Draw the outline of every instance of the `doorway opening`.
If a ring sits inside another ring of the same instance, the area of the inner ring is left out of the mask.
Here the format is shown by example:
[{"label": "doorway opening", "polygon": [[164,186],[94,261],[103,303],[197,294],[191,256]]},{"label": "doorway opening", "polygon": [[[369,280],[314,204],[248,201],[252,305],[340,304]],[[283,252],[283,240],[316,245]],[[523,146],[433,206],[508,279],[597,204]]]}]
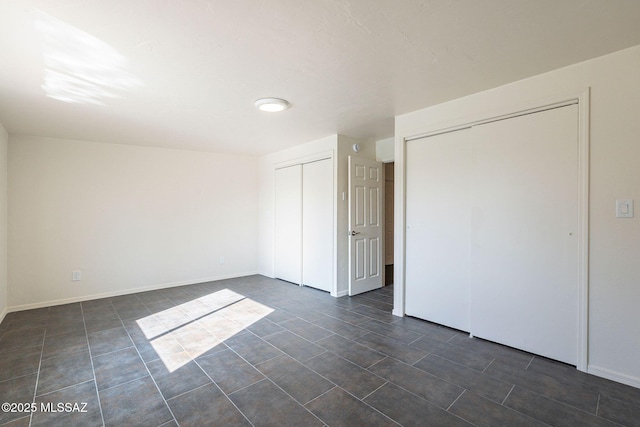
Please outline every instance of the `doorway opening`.
[{"label": "doorway opening", "polygon": [[385,213],[385,256],[384,269],[385,271],[384,286],[393,285],[394,257],[394,162],[384,163],[385,179],[385,201],[384,205]]}]

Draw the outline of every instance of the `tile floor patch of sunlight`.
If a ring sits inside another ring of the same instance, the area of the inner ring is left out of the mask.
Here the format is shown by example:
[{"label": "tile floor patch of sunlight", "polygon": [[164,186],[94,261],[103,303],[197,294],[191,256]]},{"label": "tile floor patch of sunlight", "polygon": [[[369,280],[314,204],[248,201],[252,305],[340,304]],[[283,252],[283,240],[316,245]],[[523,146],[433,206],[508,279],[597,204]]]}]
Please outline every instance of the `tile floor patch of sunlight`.
[{"label": "tile floor patch of sunlight", "polygon": [[228,289],[224,289],[137,320],[137,324],[161,359],[168,371],[172,372],[205,353],[274,311],[269,307]]},{"label": "tile floor patch of sunlight", "polygon": [[141,81],[127,70],[127,59],[109,44],[75,27],[41,11],[36,11],[35,16],[35,25],[42,38],[45,67],[43,89],[49,97],[65,102],[104,105],[104,99],[120,97],[117,92],[143,85]]}]

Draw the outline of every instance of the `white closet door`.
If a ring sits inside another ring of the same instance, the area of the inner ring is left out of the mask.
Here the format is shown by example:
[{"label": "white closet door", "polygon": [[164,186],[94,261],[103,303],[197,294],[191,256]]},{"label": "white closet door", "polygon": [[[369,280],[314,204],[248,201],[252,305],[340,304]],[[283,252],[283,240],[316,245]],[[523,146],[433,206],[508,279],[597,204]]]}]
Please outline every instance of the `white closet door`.
[{"label": "white closet door", "polygon": [[406,154],[406,314],[459,329],[469,331],[469,284],[471,152],[470,130],[467,129],[407,142]]},{"label": "white closet door", "polygon": [[578,281],[577,193],[578,106],[574,105],[477,126],[472,129],[474,170],[473,175],[474,194],[473,207],[471,271],[472,331],[474,335],[575,365],[577,360]]},{"label": "white closet door", "polygon": [[297,284],[302,284],[302,164],[275,170],[275,277]]},{"label": "white closet door", "polygon": [[303,200],[302,217],[303,243],[302,247],[303,257],[303,284],[312,287],[331,292],[333,285],[333,198],[333,161],[329,159],[303,164]]}]

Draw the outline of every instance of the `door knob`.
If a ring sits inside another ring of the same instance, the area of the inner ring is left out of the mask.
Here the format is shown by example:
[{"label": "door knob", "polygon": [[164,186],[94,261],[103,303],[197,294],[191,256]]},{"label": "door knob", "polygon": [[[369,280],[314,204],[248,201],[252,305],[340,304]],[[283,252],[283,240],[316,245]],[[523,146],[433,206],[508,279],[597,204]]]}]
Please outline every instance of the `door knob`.
[{"label": "door knob", "polygon": [[350,236],[354,236],[358,234],[360,234],[360,232],[352,231],[350,231],[349,234]]}]

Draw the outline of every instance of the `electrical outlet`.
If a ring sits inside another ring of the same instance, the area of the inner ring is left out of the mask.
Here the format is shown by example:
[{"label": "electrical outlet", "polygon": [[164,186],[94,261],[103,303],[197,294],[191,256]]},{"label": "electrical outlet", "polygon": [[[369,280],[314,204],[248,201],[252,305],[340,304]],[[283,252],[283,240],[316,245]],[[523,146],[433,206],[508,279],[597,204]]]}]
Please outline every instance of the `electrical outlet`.
[{"label": "electrical outlet", "polygon": [[80,281],[81,279],[82,274],[80,270],[75,270],[73,271],[72,272],[72,281]]},{"label": "electrical outlet", "polygon": [[225,264],[225,257],[220,257],[219,262],[220,266],[221,265]]},{"label": "electrical outlet", "polygon": [[634,218],[634,202],[631,198],[626,200],[616,200],[616,218]]}]

